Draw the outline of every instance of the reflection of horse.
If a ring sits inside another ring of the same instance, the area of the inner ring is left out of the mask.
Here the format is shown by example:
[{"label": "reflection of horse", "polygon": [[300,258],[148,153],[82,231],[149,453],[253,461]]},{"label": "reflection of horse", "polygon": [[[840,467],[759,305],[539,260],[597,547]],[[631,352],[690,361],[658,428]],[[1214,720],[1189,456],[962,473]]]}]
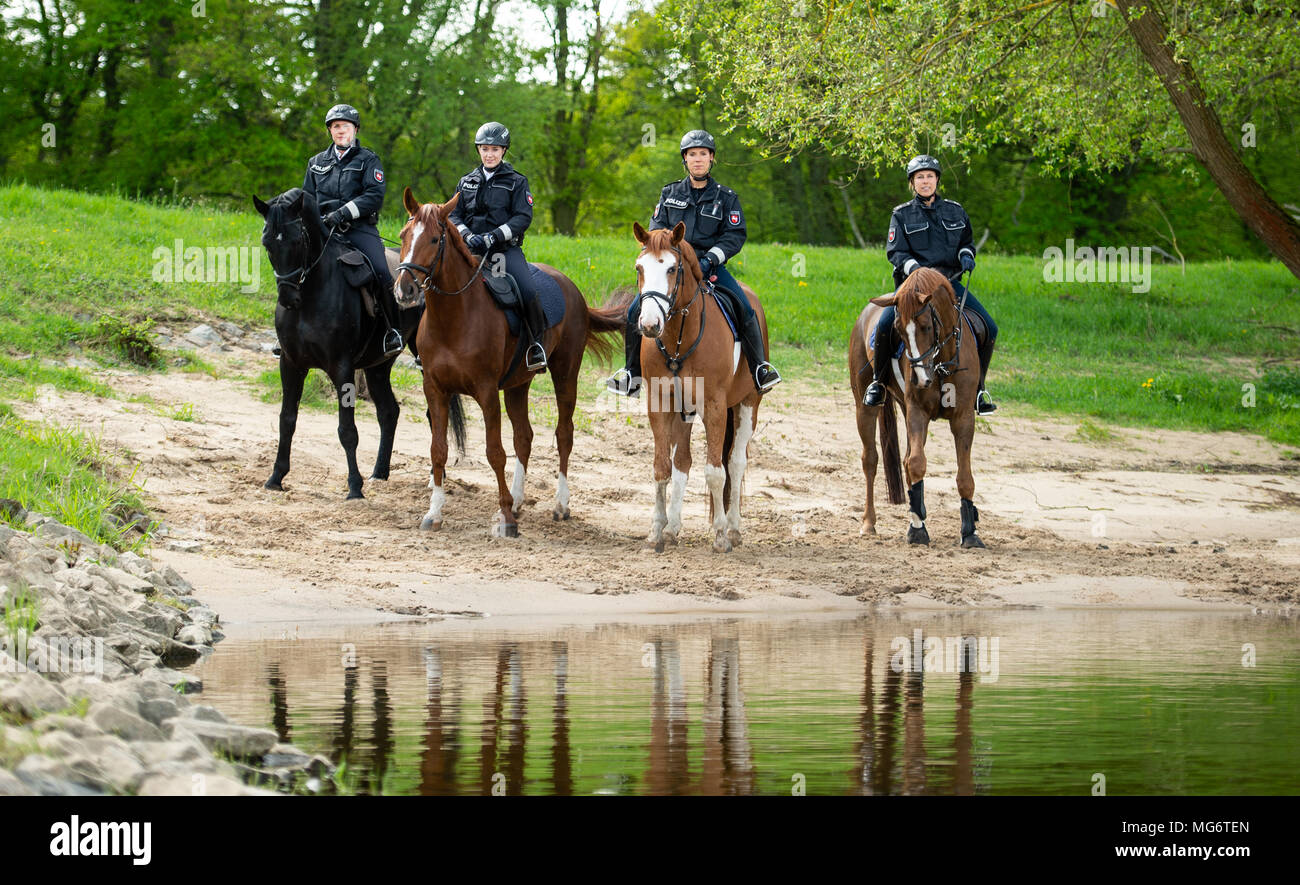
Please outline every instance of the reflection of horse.
[{"label": "reflection of horse", "polygon": [[[442,526],[449,412],[458,438],[463,440],[463,424],[455,423],[456,394],[471,395],[480,406],[485,419],[487,458],[497,478],[500,514],[493,523],[493,531],[508,537],[518,536],[516,516],[524,504],[524,483],[533,434],[528,415],[528,390],[535,373],[514,358],[518,338],[510,333],[506,314],[496,306],[459,231],[446,220],[460,198],[458,194],[445,204],[419,204],[408,187],[404,193],[404,205],[411,217],[403,229],[396,297],[399,305],[410,306],[426,296],[426,309],[416,339],[423,367],[423,385],[432,424],[430,506],[420,528],[437,530]],[[572,448],[578,377],[584,349],[591,348],[604,360],[612,353],[612,342],[597,336],[620,334],[625,324],[624,309],[590,309],[574,283],[553,267],[535,265],[560,288],[564,308],[563,319],[543,336],[556,396],[559,473],[553,519],[569,518],[568,460]],[[506,456],[501,440],[501,394],[503,389],[506,409],[511,422],[517,463],[512,485],[507,485],[504,472]]]},{"label": "reflection of horse", "polygon": [[[903,498],[893,402],[902,402],[907,436],[906,470],[910,513],[909,542],[929,544],[923,484],[926,468],[924,448],[931,420],[948,419],[957,450],[957,485],[961,501],[961,546],[984,547],[976,532],[978,512],[973,502],[974,482],[970,459],[974,428],[974,406],[979,384],[979,360],[973,336],[967,347],[960,346],[964,328],[970,334],[969,324],[959,325],[956,299],[951,284],[939,271],[919,267],[905,280],[896,293],[873,298],[857,320],[850,338],[849,365],[859,433],[863,444],[863,468],[866,475],[866,499],[861,534],[875,534],[874,482],[877,463],[875,437],[878,418],[890,504],[902,503]],[[907,368],[895,361],[884,406],[868,407],[861,402],[869,378],[868,359],[892,359],[891,355],[874,353],[874,330],[884,306],[896,306],[896,333],[906,346]]]},{"label": "reflection of horse", "polygon": [[[706,481],[709,489],[714,551],[727,552],[740,542],[740,500],[749,443],[757,423],[757,411],[761,397],[717,302],[702,289],[699,265],[693,248],[680,249],[686,225],[648,232],[635,222],[633,232],[643,248],[635,262],[642,305],[638,325],[642,336],[642,363],[648,415],[654,439],[655,509],[648,541],[660,553],[666,543],[675,544],[680,531],[683,497],[691,463],[690,444],[691,425],[683,419],[690,406],[702,412],[707,446]],[[767,329],[763,309],[752,291],[742,285],[743,293],[756,312],[766,347]],[[670,354],[662,342],[676,340],[675,352]],[[670,475],[673,482],[670,505],[666,497]]]},{"label": "reflection of horse", "polygon": [[[279,424],[279,445],[273,470],[264,487],[282,492],[282,480],[289,470],[291,446],[305,379],[311,368],[322,369],[336,388],[339,404],[338,436],[347,456],[349,498],[362,498],[362,481],[356,458],[358,435],[353,415],[356,399],[355,370],[363,370],[381,429],[379,449],[371,479],[387,480],[389,476],[391,452],[400,409],[391,387],[390,372],[397,355],[384,357],[382,340],[387,327],[381,308],[369,317],[360,293],[350,285],[336,264],[349,246],[330,236],[321,221],[315,199],[296,187],[266,203],[254,196],[254,205],[266,220],[262,238],[276,276],[278,295],[275,324],[281,347],[280,368],[282,400]],[[399,332],[410,346],[421,315],[418,309],[400,311]]]},{"label": "reflection of horse", "polygon": [[679,644],[676,639],[659,639],[654,641],[654,673],[649,763],[645,778],[649,793],[656,795],[683,795],[690,791],[689,767],[688,721],[684,680],[682,676]]},{"label": "reflection of horse", "polygon": [[754,795],[757,777],[748,732],[748,725],[740,679],[740,642],[734,638],[718,638],[711,642],[708,666],[708,683],[704,719],[704,750],[701,765],[702,792],[707,795]]}]

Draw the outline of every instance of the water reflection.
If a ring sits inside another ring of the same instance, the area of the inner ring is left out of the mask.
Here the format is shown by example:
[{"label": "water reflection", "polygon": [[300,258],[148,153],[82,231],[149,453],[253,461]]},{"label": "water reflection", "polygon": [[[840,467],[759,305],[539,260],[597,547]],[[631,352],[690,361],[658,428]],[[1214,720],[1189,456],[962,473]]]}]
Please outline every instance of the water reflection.
[{"label": "water reflection", "polygon": [[[969,795],[998,792],[1087,793],[1092,771],[1109,770],[1132,792],[1282,792],[1300,791],[1300,780],[1278,737],[1299,729],[1300,644],[1294,624],[1201,615],[1068,615],[966,613],[797,621],[735,620],[652,625],[602,625],[514,631],[436,624],[378,635],[286,642],[227,641],[202,666],[205,700],[249,725],[269,726],[304,749],[344,761],[355,792],[437,796],[608,793],[742,795],[791,793],[792,779],[805,781],[808,794]],[[1243,671],[1238,662],[1242,631],[1269,650],[1270,666]],[[357,651],[339,661],[340,645]]]}]

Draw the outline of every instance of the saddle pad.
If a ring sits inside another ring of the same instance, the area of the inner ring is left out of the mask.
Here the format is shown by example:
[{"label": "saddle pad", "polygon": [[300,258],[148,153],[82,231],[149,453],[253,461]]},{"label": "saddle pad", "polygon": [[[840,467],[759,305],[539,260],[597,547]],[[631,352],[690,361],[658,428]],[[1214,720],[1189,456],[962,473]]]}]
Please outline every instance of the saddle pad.
[{"label": "saddle pad", "polygon": [[[565,299],[558,283],[551,277],[530,263],[529,267],[535,292],[542,306],[547,329],[557,326],[563,321],[565,314]],[[520,322],[518,309],[514,307],[502,308],[505,313],[511,335],[518,336],[520,332]]]},{"label": "saddle pad", "polygon": [[732,312],[733,308],[730,297],[725,293],[721,287],[710,285],[709,291],[722,313],[732,333],[733,341],[739,341],[738,326]]},{"label": "saddle pad", "polygon": [[342,267],[343,274],[348,283],[361,294],[364,307],[368,315],[372,317],[376,315],[377,306],[372,284],[376,280],[376,276],[366,256],[359,249],[345,252],[338,256],[338,261]]},{"label": "saddle pad", "polygon": [[964,314],[972,332],[975,337],[978,344],[982,345],[987,337],[987,329],[983,321],[978,314],[972,308],[966,308]]}]

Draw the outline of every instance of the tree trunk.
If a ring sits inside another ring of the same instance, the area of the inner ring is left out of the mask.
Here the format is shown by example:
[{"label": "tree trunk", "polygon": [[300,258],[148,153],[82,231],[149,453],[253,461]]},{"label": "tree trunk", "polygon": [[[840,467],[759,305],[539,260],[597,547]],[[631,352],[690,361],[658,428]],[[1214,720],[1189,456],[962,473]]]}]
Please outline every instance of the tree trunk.
[{"label": "tree trunk", "polygon": [[1300,225],[1285,212],[1246,168],[1229,141],[1215,111],[1208,101],[1190,64],[1175,59],[1168,43],[1164,24],[1149,4],[1138,17],[1134,15],[1135,0],[1115,0],[1137,45],[1164,85],[1190,139],[1194,152],[1230,205],[1269,249],[1296,276],[1300,279]]}]

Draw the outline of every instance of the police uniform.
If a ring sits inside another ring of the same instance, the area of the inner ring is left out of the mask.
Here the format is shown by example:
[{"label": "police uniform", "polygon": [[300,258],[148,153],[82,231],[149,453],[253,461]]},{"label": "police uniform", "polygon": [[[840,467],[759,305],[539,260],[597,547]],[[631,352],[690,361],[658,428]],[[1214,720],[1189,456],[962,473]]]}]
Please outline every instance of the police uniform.
[{"label": "police uniform", "polygon": [[894,267],[893,277],[896,289],[918,266],[934,268],[950,278],[959,302],[966,290],[966,305],[978,313],[987,327],[989,344],[996,338],[998,329],[992,318],[974,296],[955,278],[960,275],[962,253],[969,254],[972,260],[975,256],[972,227],[967,213],[958,202],[936,196],[928,206],[918,197],[894,207],[888,232],[886,256]]},{"label": "police uniform", "polygon": [[[456,189],[460,199],[448,218],[465,238],[472,234],[492,234],[496,240],[490,251],[504,255],[506,269],[516,280],[522,297],[529,303],[535,300],[532,275],[521,247],[533,214],[533,199],[526,176],[518,172],[508,162],[502,161],[490,175],[481,165],[460,179]],[[485,267],[490,270],[492,266],[490,258]]]},{"label": "police uniform", "polygon": [[685,240],[695,248],[697,259],[710,255],[718,284],[732,291],[743,314],[739,320],[752,315],[753,311],[742,294],[738,283],[724,265],[741,251],[747,236],[745,221],[738,196],[733,190],[718,183],[710,176],[704,188],[692,188],[689,177],[664,185],[652,216],[649,230],[672,229],[680,222],[685,222]]},{"label": "police uniform", "polygon": [[364,253],[369,260],[385,293],[392,290],[393,281],[389,273],[383,245],[377,230],[378,215],[384,201],[386,182],[380,161],[376,154],[355,141],[340,157],[336,147],[332,145],[309,160],[302,189],[314,197],[323,216],[340,209],[351,219],[349,231],[339,233],[346,241]]}]

